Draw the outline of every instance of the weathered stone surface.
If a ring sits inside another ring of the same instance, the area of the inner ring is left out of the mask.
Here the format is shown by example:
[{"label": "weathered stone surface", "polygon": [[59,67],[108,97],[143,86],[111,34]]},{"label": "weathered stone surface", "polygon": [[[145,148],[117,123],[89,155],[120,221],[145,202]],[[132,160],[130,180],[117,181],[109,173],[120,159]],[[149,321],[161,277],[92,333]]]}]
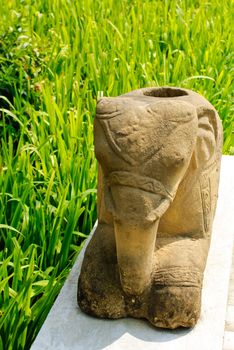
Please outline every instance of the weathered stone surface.
[{"label": "weathered stone surface", "polygon": [[98,215],[99,223],[95,233],[87,248],[79,279],[78,292],[78,303],[82,310],[89,314],[103,318],[120,318],[129,316],[148,319],[154,326],[166,328],[189,327],[194,326],[200,316],[202,280],[210,242],[210,238],[217,197],[222,141],[222,127],[217,113],[212,105],[201,96],[189,90],[165,87],[141,89],[115,98],[103,98],[98,102],[95,123],[95,151],[99,164]]}]

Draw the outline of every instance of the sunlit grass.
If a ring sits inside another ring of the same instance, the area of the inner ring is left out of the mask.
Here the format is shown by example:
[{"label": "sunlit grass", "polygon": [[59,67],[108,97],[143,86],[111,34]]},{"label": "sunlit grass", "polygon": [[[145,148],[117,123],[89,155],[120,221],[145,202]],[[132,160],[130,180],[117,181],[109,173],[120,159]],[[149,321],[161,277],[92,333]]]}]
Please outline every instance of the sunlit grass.
[{"label": "sunlit grass", "polygon": [[101,1],[81,0],[77,1],[61,0],[9,0],[0,4],[1,13],[0,30],[0,186],[0,305],[1,309],[0,330],[0,348],[9,350],[28,349],[41,326],[75,258],[81,249],[83,240],[90,231],[96,218],[96,165],[93,149],[93,121],[97,96],[115,96],[131,90],[147,86],[171,85],[194,89],[205,96],[217,109],[224,125],[224,153],[234,153],[233,114],[233,46],[232,1],[175,1],[105,0]]}]

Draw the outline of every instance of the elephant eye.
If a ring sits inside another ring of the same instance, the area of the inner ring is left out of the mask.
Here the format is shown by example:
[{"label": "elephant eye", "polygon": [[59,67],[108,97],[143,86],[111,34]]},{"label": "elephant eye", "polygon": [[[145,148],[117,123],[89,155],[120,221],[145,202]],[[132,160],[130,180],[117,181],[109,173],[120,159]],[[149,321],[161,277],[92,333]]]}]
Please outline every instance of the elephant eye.
[{"label": "elephant eye", "polygon": [[185,162],[185,157],[181,154],[176,152],[176,153],[164,157],[163,160],[164,165],[168,166],[169,167],[177,167],[182,166]]},{"label": "elephant eye", "polygon": [[185,158],[183,157],[179,157],[174,159],[175,164],[181,165],[179,164],[184,164],[185,160]]}]

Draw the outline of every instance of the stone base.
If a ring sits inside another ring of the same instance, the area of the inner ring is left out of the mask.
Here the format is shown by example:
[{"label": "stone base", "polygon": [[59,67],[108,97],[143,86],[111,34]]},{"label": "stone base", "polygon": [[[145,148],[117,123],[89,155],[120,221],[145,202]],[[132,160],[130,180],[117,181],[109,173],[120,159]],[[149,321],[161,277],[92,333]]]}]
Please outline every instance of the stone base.
[{"label": "stone base", "polygon": [[215,220],[214,220],[212,240],[204,277],[201,316],[196,326],[192,329],[163,330],[154,328],[145,320],[128,319],[114,320],[105,320],[93,318],[85,314],[78,308],[76,300],[77,288],[77,279],[81,266],[85,248],[80,254],[68,278],[35,341],[30,350],[85,350],[99,350],[103,349],[118,350],[188,350],[222,350],[227,299],[232,256],[232,251],[234,231],[234,157],[223,156],[222,161],[219,196]]}]

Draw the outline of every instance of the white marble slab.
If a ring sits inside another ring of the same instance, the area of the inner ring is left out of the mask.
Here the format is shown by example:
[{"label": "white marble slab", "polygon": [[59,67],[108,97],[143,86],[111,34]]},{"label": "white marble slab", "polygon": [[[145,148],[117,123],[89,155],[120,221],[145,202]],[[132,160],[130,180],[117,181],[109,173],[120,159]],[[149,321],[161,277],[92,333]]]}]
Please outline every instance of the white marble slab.
[{"label": "white marble slab", "polygon": [[[226,315],[226,323],[225,328],[227,331],[231,331],[234,332],[234,307],[233,305],[229,305],[227,306]],[[234,350],[234,346],[233,349]]]},{"label": "white marble slab", "polygon": [[[180,330],[170,331],[153,328],[146,321],[133,319],[111,320],[103,320],[92,318],[81,312],[76,303],[77,280],[84,252],[84,248],[80,254],[68,278],[35,341],[30,350],[99,350],[103,349],[116,350],[221,350],[223,346],[226,307],[228,294],[228,288],[231,265],[234,230],[234,157],[228,156],[222,156],[221,178],[218,204],[213,229],[212,242],[205,273],[202,303],[202,312],[200,320],[192,330]],[[228,338],[225,345],[229,346],[232,340]]]},{"label": "white marble slab", "polygon": [[223,350],[234,350],[234,332],[230,331],[225,331],[224,335],[224,339]]}]

